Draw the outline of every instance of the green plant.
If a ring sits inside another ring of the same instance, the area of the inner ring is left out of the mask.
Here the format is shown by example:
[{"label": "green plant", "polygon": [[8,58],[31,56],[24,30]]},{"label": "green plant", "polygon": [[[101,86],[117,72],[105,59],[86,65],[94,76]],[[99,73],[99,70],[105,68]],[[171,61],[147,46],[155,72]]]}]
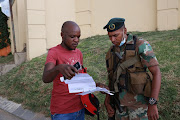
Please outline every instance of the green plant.
[{"label": "green plant", "polygon": [[14,56],[10,53],[8,56],[4,57],[0,57],[0,66],[2,64],[9,63],[13,63],[14,61]]},{"label": "green plant", "polygon": [[3,13],[2,12],[0,7],[0,49],[4,48],[11,44],[9,37],[8,27],[7,23],[8,17]]}]

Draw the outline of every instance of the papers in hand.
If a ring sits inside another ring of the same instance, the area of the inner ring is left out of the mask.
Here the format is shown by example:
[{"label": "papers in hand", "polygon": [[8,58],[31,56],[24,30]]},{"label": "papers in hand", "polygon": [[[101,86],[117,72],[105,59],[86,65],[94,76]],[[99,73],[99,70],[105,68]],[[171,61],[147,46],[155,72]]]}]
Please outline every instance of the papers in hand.
[{"label": "papers in hand", "polygon": [[113,94],[108,90],[106,88],[96,87],[96,89],[85,92],[77,94],[78,95],[85,95],[93,92],[98,91],[104,92],[110,95],[115,95]]},{"label": "papers in hand", "polygon": [[[78,73],[80,74],[76,74],[71,80],[63,80],[62,76],[60,79],[63,83],[63,81],[67,84],[68,84],[69,93],[79,93],[78,95],[83,95],[91,93],[97,91],[101,91],[111,95],[114,95],[111,93],[105,88],[96,87],[96,84],[93,79],[89,74],[85,73]],[[81,91],[83,93],[80,93]]]},{"label": "papers in hand", "polygon": [[65,83],[68,84],[69,92],[70,93],[74,93],[85,92],[96,88],[96,84],[93,79],[89,74],[83,73],[78,73],[80,74],[76,74],[71,80],[65,80]]}]

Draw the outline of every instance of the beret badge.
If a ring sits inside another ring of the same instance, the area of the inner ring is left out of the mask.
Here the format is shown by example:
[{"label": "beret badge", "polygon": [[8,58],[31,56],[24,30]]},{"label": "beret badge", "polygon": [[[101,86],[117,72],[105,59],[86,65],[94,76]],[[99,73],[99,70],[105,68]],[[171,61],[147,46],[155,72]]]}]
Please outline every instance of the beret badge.
[{"label": "beret badge", "polygon": [[115,28],[115,24],[111,24],[110,26],[109,24],[109,29],[112,30],[116,29]]}]

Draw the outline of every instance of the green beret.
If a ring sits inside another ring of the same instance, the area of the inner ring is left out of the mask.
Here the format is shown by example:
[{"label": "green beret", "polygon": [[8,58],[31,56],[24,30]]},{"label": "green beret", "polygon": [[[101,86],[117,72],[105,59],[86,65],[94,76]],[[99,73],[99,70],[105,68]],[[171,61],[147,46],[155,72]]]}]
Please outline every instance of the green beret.
[{"label": "green beret", "polygon": [[103,29],[107,29],[108,32],[112,32],[121,28],[124,24],[125,19],[123,18],[113,18],[107,23],[106,27],[105,25]]}]

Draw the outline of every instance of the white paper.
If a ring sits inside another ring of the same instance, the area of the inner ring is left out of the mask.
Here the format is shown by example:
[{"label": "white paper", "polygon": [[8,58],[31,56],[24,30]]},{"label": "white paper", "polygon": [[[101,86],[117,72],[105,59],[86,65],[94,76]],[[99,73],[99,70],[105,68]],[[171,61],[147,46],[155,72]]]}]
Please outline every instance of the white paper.
[{"label": "white paper", "polygon": [[69,93],[80,93],[76,95],[83,95],[95,92],[95,91],[99,91],[104,92],[108,94],[113,95],[110,91],[105,88],[96,87],[96,84],[92,77],[89,74],[85,73],[78,73],[80,74],[76,74],[72,79],[68,80],[69,79],[65,80],[64,81],[64,77],[60,77],[60,81],[62,82],[66,82],[64,83],[68,84]]},{"label": "white paper", "polygon": [[[89,91],[95,89],[96,89],[96,84],[93,79],[89,74],[85,73],[78,73],[80,74],[76,74],[72,79],[68,80],[68,79],[63,81],[67,84],[68,84],[69,93],[76,93]],[[64,79],[60,78],[61,81]]]},{"label": "white paper", "polygon": [[104,92],[110,95],[115,95],[113,94],[108,90],[106,88],[96,87],[97,88],[86,92],[83,92],[76,95],[84,95],[98,91]]},{"label": "white paper", "polygon": [[63,82],[64,82],[64,77],[60,77],[60,81]]}]

